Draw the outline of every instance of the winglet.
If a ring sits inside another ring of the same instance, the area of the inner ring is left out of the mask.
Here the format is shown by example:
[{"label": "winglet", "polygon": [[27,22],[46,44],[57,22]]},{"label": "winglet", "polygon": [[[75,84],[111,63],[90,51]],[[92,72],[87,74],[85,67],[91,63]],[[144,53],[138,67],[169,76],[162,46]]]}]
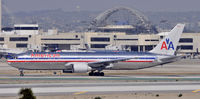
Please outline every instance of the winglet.
[{"label": "winglet", "polygon": [[163,40],[161,40],[161,41],[154,49],[149,52],[153,53],[162,54],[170,55],[174,55],[175,52],[178,44],[179,42],[179,40],[183,31],[185,24],[177,24]]}]

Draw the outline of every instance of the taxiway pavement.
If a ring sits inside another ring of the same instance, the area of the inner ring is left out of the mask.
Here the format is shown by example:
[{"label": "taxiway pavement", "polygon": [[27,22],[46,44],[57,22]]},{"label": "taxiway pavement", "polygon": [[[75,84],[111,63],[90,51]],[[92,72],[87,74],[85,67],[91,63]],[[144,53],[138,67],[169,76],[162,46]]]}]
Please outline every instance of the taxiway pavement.
[{"label": "taxiway pavement", "polygon": [[129,82],[117,83],[114,82],[110,83],[65,83],[53,83],[49,84],[45,83],[33,84],[0,84],[0,96],[16,96],[21,88],[32,88],[33,92],[37,95],[49,95],[68,94],[76,94],[74,95],[81,94],[93,94],[91,93],[100,94],[111,93],[138,92],[199,92],[200,90],[200,82]]},{"label": "taxiway pavement", "polygon": [[47,96],[72,94],[76,95],[83,94],[95,94],[118,93],[141,92],[164,92],[168,93],[173,92],[185,92],[190,93],[194,92],[195,93],[200,91],[200,60],[183,60],[178,62],[171,64],[141,70],[131,71],[106,71],[107,76],[103,77],[93,77],[85,76],[88,74],[80,74],[83,76],[77,75],[53,75],[43,74],[40,72],[28,73],[23,77],[18,76],[18,72],[15,68],[8,66],[7,67],[5,63],[0,65],[0,83],[1,81],[0,88],[0,96],[16,96],[21,88],[32,88],[33,92],[37,95],[47,95]]}]

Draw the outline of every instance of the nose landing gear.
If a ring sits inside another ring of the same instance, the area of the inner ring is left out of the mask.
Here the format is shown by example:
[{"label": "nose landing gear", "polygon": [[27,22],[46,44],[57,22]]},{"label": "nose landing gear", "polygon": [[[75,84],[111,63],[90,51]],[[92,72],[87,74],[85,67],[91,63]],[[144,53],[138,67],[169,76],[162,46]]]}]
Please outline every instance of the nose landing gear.
[{"label": "nose landing gear", "polygon": [[23,69],[19,69],[20,75],[22,78],[24,75]]}]

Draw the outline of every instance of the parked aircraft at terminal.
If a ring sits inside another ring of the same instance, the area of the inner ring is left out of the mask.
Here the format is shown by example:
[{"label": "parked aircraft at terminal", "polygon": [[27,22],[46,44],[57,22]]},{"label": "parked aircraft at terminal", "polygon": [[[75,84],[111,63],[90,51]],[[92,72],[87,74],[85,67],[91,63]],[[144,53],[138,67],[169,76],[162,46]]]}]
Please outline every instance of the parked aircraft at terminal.
[{"label": "parked aircraft at terminal", "polygon": [[160,42],[154,49],[149,52],[137,52],[115,51],[99,51],[67,52],[30,52],[18,54],[11,58],[7,60],[8,64],[14,67],[19,69],[21,74],[19,75],[23,76],[23,70],[63,70],[64,73],[85,73],[89,72],[89,76],[104,76],[103,70],[107,69],[114,70],[134,70],[152,67],[177,61],[178,57],[174,55],[175,52],[180,38],[184,28],[184,24],[177,24],[164,39],[160,41]]}]

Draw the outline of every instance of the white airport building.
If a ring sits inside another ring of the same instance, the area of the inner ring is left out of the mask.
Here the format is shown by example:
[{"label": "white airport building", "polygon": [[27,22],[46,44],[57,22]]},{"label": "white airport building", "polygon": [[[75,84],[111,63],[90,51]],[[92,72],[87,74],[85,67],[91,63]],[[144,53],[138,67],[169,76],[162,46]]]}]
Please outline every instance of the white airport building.
[{"label": "white airport building", "polygon": [[[139,51],[139,52],[143,51],[148,51],[154,48],[158,43],[166,34],[167,36],[167,32],[163,33],[155,34],[142,34],[129,35],[123,32],[94,32],[72,33],[58,33],[57,30],[49,30],[48,32],[44,32],[40,30],[39,31],[39,26],[36,24],[23,24],[21,25],[19,24],[14,26],[14,30],[10,31],[2,31],[2,33],[0,33],[0,45],[7,48],[16,49],[21,49],[23,50],[28,49],[47,50],[47,49],[52,51],[55,50],[70,50],[80,48],[84,48],[86,43],[93,50],[103,50],[111,48],[113,48],[112,46],[116,46],[115,49],[118,47],[118,49],[124,49],[132,51]],[[200,40],[200,33],[183,33],[177,50],[178,53],[189,54],[194,54],[199,52],[200,46],[199,42]]]}]

